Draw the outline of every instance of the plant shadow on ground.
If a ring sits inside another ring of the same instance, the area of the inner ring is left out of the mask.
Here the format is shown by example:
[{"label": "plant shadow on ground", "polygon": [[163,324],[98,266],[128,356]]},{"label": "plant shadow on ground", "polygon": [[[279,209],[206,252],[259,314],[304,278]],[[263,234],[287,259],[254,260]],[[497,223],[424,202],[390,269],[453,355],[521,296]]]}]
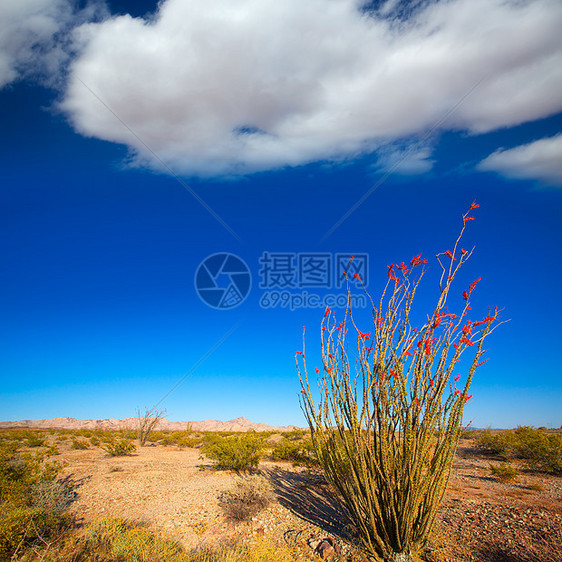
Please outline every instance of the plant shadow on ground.
[{"label": "plant shadow on ground", "polygon": [[339,508],[336,498],[323,477],[317,474],[302,472],[298,473],[280,468],[263,470],[264,476],[269,480],[280,504],[306,522],[320,528],[324,531],[346,541],[350,540],[348,521]]}]

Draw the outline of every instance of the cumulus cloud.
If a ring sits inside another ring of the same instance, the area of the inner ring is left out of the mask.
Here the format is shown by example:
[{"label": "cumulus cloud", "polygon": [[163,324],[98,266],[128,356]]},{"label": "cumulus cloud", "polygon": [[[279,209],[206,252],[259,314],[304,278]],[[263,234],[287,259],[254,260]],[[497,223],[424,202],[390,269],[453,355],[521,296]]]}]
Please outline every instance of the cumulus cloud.
[{"label": "cumulus cloud", "polygon": [[510,149],[500,149],[489,156],[478,165],[478,169],[485,171],[494,171],[510,178],[539,180],[547,184],[562,186],[562,133],[552,137],[546,138]]},{"label": "cumulus cloud", "polygon": [[[72,64],[69,82],[61,105],[80,134],[129,145],[136,164],[160,168],[151,150],[180,174],[205,176],[249,173],[321,160],[352,157],[432,129],[459,129],[480,133],[548,116],[562,110],[562,33],[562,3],[558,0],[440,0],[414,3],[408,14],[393,0],[374,11],[359,0],[164,0],[150,21],[124,15],[80,27],[75,35],[80,54]],[[422,153],[418,163],[428,162]]]},{"label": "cumulus cloud", "polygon": [[68,0],[3,0],[0,4],[0,88],[21,78],[31,76],[38,77],[50,84],[56,83],[62,66],[69,58],[68,41],[65,35],[74,26],[100,17],[106,11],[100,0],[89,1],[83,9],[76,9],[75,3]]}]

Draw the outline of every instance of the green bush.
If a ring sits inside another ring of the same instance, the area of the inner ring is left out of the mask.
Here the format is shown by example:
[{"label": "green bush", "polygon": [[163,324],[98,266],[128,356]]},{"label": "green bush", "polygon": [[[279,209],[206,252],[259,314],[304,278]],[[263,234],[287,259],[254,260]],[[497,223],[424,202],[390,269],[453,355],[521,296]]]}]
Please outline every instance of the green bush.
[{"label": "green bush", "polygon": [[161,537],[150,531],[136,524],[121,518],[106,518],[94,522],[87,530],[82,542],[84,558],[77,556],[78,560],[90,560],[91,553],[96,552],[96,560],[123,562],[169,562],[184,560],[181,547],[177,542]]},{"label": "green bush", "polygon": [[489,430],[482,432],[476,441],[479,447],[506,459],[517,458],[524,460],[529,467],[534,470],[542,470],[556,474],[562,473],[562,433],[553,433],[541,428],[537,429],[526,426],[521,426],[514,430],[506,430],[492,434]]},{"label": "green bush", "polygon": [[72,449],[83,450],[87,449],[89,448],[89,444],[87,440],[73,438],[71,446]]},{"label": "green bush", "polygon": [[207,457],[215,462],[215,468],[220,469],[229,469],[238,472],[247,472],[257,469],[265,445],[263,437],[249,431],[248,433],[229,437],[213,436],[210,441],[205,442],[202,446],[201,450]]},{"label": "green bush", "polygon": [[130,455],[136,450],[136,446],[132,442],[125,439],[121,439],[105,443],[102,447],[106,452],[110,456],[123,456]]},{"label": "green bush", "polygon": [[47,454],[18,453],[15,444],[3,444],[0,451],[0,560],[8,560],[18,548],[21,552],[28,546],[38,541],[43,542],[68,525],[71,518],[64,513],[74,496],[73,485],[69,480],[56,480],[61,468],[57,463],[46,462]]},{"label": "green bush", "polygon": [[311,438],[305,439],[301,438],[296,440],[292,440],[285,438],[272,448],[271,455],[271,459],[275,461],[290,461],[296,466],[303,466],[310,467],[318,465],[318,461]]}]

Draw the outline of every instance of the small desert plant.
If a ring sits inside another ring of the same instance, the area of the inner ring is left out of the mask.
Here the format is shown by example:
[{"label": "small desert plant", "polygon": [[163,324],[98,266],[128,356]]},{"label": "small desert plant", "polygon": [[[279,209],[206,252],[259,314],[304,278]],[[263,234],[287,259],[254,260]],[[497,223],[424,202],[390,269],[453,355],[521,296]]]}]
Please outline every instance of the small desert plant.
[{"label": "small desert plant", "polygon": [[0,450],[0,560],[8,560],[17,551],[22,552],[28,546],[38,541],[42,542],[58,533],[70,523],[70,518],[64,512],[73,498],[73,485],[67,480],[56,480],[61,468],[58,463],[46,462],[47,454],[17,453],[15,445],[3,445]]},{"label": "small desert plant", "polygon": [[516,481],[519,475],[519,471],[509,464],[507,463],[502,463],[498,465],[490,464],[490,469],[493,475],[497,477],[501,482],[512,482]]},{"label": "small desert plant", "polygon": [[220,504],[225,513],[227,518],[238,522],[247,521],[269,505],[273,498],[272,492],[269,483],[262,476],[252,475],[238,478],[232,488],[228,491],[222,494],[220,498]]},{"label": "small desert plant", "polygon": [[31,434],[26,440],[26,445],[29,447],[39,447],[45,445],[45,438],[41,436],[36,434]]},{"label": "small desert plant", "polygon": [[141,447],[145,445],[150,436],[150,434],[156,427],[163,416],[164,410],[157,408],[157,405],[150,408],[146,408],[142,414],[140,409],[137,409],[138,439]]},{"label": "small desert plant", "polygon": [[[340,323],[336,320],[335,313],[327,309],[321,325],[322,372],[317,368],[319,399],[317,403],[308,378],[303,338],[303,350],[296,354],[297,368],[302,387],[301,403],[311,430],[314,446],[327,480],[339,493],[343,509],[355,530],[360,546],[370,558],[380,561],[410,560],[426,544],[449,478],[453,456],[461,433],[464,405],[471,397],[469,391],[476,368],[482,363],[483,345],[497,319],[497,309],[476,322],[468,319],[471,308],[471,296],[481,278],[474,280],[459,296],[460,310],[458,315],[448,310],[447,301],[457,273],[473,252],[462,249],[460,243],[466,224],[474,218],[465,212],[460,234],[452,248],[436,256],[442,271],[436,305],[420,326],[413,325],[412,307],[423,273],[413,274],[425,260],[416,255],[407,266],[404,262],[389,266],[387,283],[377,303],[372,300],[372,331],[360,330],[350,308],[350,272],[346,276],[348,283],[348,305]],[[458,389],[457,363],[471,354],[465,380]],[[347,335],[351,328],[355,336],[357,361],[349,356]],[[354,272],[353,279],[362,284],[361,276]],[[469,212],[479,206],[472,203]]]},{"label": "small desert plant", "polygon": [[87,440],[73,438],[71,445],[71,448],[74,449],[80,450],[84,450],[89,448],[89,444]]},{"label": "small desert plant", "polygon": [[204,443],[201,450],[207,457],[215,462],[215,468],[220,469],[229,469],[238,472],[247,472],[257,469],[264,447],[264,442],[263,438],[251,432],[245,434],[228,437],[215,436],[209,441]]},{"label": "small desert plant", "polygon": [[[163,537],[133,522],[120,518],[105,518],[95,522],[88,527],[81,542],[83,553],[87,555],[96,552],[96,560],[127,562],[172,562],[185,560],[181,547],[177,542]],[[89,557],[82,560],[92,560]]]},{"label": "small desert plant", "polygon": [[90,437],[90,444],[97,447],[98,446],[100,445],[100,440],[98,436],[94,435]]},{"label": "small desert plant", "polygon": [[106,452],[109,456],[122,456],[131,455],[136,449],[135,445],[132,442],[125,439],[120,439],[104,444],[102,447]]}]

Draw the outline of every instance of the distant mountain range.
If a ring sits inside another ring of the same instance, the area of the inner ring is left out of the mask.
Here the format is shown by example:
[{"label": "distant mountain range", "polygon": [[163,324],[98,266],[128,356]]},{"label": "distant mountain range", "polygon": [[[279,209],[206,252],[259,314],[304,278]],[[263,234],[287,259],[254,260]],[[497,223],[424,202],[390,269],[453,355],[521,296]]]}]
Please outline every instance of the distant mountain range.
[{"label": "distant mountain range", "polygon": [[[114,429],[137,428],[137,418],[114,419],[114,418],[98,420],[81,420],[69,417],[59,417],[54,419],[40,420],[0,421],[0,429],[20,428],[41,429],[69,429],[73,430],[86,429]],[[186,430],[188,426],[195,431],[223,431],[244,432],[252,430],[257,431],[292,431],[297,426],[287,426],[275,427],[262,423],[251,422],[246,417],[240,417],[229,421],[210,420],[183,422],[172,422],[163,418],[158,422],[157,429],[162,430]]]}]

